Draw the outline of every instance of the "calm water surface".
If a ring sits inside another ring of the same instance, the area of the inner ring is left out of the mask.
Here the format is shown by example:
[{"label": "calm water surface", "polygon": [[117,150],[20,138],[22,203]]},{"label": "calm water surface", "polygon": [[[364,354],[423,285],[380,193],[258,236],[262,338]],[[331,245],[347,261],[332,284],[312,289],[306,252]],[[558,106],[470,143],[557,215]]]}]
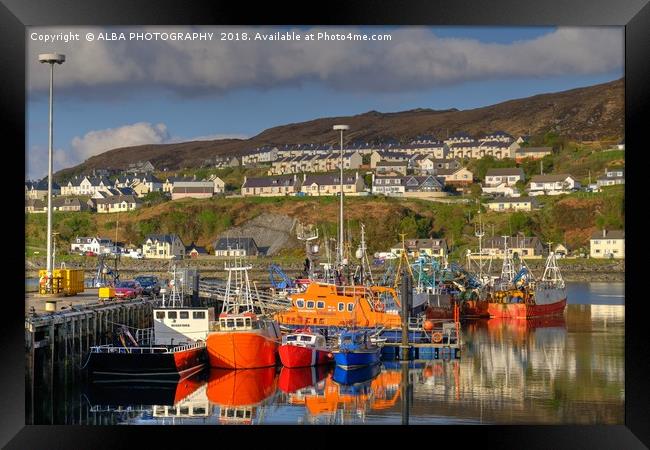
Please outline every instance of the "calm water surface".
[{"label": "calm water surface", "polygon": [[64,380],[51,389],[47,386],[36,387],[34,397],[28,398],[28,423],[137,424],[337,424],[559,424],[624,423],[624,283],[568,283],[569,304],[564,315],[553,319],[523,321],[492,319],[463,323],[464,346],[460,360],[412,361],[408,363],[385,361],[380,367],[358,374],[359,382],[353,385],[341,383],[341,373],[335,368],[297,369],[275,368],[237,371],[211,370],[172,386],[97,385],[78,380]]}]

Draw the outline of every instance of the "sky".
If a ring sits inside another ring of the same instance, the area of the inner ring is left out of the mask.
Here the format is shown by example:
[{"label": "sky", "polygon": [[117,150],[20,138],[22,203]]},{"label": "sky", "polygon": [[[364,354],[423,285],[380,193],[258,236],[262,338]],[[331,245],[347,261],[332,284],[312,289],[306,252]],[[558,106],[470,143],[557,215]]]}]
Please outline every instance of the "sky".
[{"label": "sky", "polygon": [[[542,93],[555,92],[616,80],[624,75],[624,36],[622,27],[258,27],[155,27],[29,27],[27,33],[27,116],[26,179],[40,179],[47,173],[49,67],[38,62],[39,53],[56,52],[65,54],[66,62],[54,68],[54,171],[75,165],[94,155],[123,146],[225,138],[249,138],[271,127],[324,117],[354,115],[370,111],[391,112],[419,108],[444,109],[450,108],[469,109]],[[389,35],[391,39],[359,41],[332,40],[330,36],[351,33],[361,35]],[[262,40],[277,33],[301,36],[301,41]],[[221,40],[222,33],[239,34],[240,40]],[[62,40],[71,33],[79,35],[79,40]],[[171,39],[180,35],[194,40]],[[305,40],[311,34],[315,40]]]}]

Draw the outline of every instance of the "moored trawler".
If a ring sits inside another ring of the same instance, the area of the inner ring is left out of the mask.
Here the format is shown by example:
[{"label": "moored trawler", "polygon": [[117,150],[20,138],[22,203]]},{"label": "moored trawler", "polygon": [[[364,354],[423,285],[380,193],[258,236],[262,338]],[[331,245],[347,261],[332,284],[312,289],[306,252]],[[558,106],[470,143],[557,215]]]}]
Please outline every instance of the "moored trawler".
[{"label": "moored trawler", "polygon": [[[534,318],[564,313],[567,301],[566,289],[557,264],[554,252],[549,252],[542,280],[538,282],[523,279],[518,287],[518,274],[511,286],[497,290],[493,293],[488,305],[488,310],[490,317],[499,318]],[[522,271],[529,271],[524,267]]]},{"label": "moored trawler", "polygon": [[166,298],[163,292],[162,306],[153,309],[153,328],[135,330],[135,337],[125,325],[118,330],[119,344],[100,345],[91,347],[88,364],[88,369],[94,381],[157,381],[176,382],[200,371],[207,364],[205,339],[208,335],[210,322],[214,319],[213,308],[183,306],[184,294],[178,287],[176,282],[176,273],[174,268],[171,294]]},{"label": "moored trawler", "polygon": [[210,367],[226,369],[248,369],[276,366],[278,347],[280,343],[281,335],[277,321],[262,314],[255,313],[254,302],[247,271],[250,267],[236,263],[225,267],[229,274],[222,310],[217,321],[211,323],[211,331],[207,338],[207,350]]}]

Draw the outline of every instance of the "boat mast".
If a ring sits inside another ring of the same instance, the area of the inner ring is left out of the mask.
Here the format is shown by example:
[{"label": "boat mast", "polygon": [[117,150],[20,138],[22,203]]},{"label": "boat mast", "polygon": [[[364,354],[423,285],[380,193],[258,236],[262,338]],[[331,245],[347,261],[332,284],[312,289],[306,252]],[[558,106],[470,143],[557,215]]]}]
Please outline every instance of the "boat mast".
[{"label": "boat mast", "polygon": [[252,294],[250,287],[250,283],[247,270],[253,267],[249,265],[243,265],[241,261],[235,256],[232,264],[224,263],[224,268],[228,273],[228,279],[224,297],[224,301],[221,313],[232,314],[240,314],[248,312],[254,313],[254,308]]},{"label": "boat mast", "polygon": [[504,240],[504,257],[501,276],[502,283],[510,284],[512,281],[515,275],[513,263],[507,244],[507,240],[508,236],[503,236]]},{"label": "boat mast", "polygon": [[542,281],[545,284],[549,284],[555,287],[560,288],[564,288],[564,281],[561,275],[559,267],[558,268],[555,252],[551,251],[551,242],[548,242],[549,248],[549,255],[547,259],[545,269],[542,277]]}]

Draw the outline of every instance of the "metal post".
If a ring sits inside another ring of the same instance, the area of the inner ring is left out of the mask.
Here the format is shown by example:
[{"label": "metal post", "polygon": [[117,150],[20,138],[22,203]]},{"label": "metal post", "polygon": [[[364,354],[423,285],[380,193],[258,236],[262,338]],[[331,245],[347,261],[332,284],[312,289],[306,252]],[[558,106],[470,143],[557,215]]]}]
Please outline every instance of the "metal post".
[{"label": "metal post", "polygon": [[401,306],[402,318],[401,322],[402,328],[402,338],[400,348],[400,360],[408,360],[410,348],[408,340],[408,320],[409,298],[410,280],[407,268],[402,268],[402,280],[401,278],[402,285]]},{"label": "metal post", "polygon": [[341,128],[340,133],[340,217],[339,224],[340,222],[339,231],[339,257],[340,265],[343,266],[343,254],[344,256],[343,247],[344,238],[343,227],[343,131]]},{"label": "metal post", "polygon": [[48,197],[47,220],[47,259],[46,270],[47,276],[46,293],[52,293],[52,250],[51,243],[52,221],[52,182],[53,138],[53,70],[54,64],[50,62],[49,106],[49,124],[48,147]]}]

